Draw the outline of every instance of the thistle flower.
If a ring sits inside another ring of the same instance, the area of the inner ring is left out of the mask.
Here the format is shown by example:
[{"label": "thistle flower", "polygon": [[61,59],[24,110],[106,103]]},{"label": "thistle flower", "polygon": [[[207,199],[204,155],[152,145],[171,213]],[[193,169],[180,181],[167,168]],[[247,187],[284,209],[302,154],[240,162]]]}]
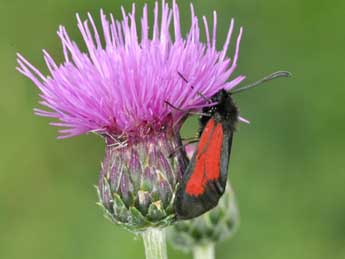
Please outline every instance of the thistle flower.
[{"label": "thistle flower", "polygon": [[[199,21],[191,4],[191,27],[185,38],[181,34],[178,5],[174,1],[171,9],[163,0],[160,13],[157,1],[154,8],[152,34],[149,30],[148,7],[144,6],[141,21],[140,36],[137,31],[135,5],[128,15],[122,7],[122,21],[116,20],[112,15],[108,16],[101,10],[100,15],[102,31],[101,35],[91,15],[84,21],[77,14],[78,26],[87,47],[87,53],[82,52],[70,38],[65,28],[61,25],[57,33],[63,46],[64,61],[61,65],[56,64],[51,56],[44,50],[44,59],[51,75],[45,76],[18,53],[18,70],[34,82],[41,92],[41,104],[46,109],[35,109],[35,114],[56,119],[51,125],[61,127],[59,138],[65,138],[91,132],[102,136],[106,144],[104,161],[102,165],[98,187],[100,202],[111,220],[132,230],[143,230],[147,228],[169,225],[174,219],[173,203],[175,191],[188,162],[181,141],[179,133],[180,127],[190,111],[197,111],[208,105],[204,97],[210,97],[221,89],[231,89],[243,80],[245,76],[240,76],[228,81],[236,67],[242,30],[240,30],[233,59],[226,57],[234,25],[233,19],[224,45],[221,51],[216,50],[216,37],[217,17],[214,12],[213,30],[210,34],[207,20],[203,16],[206,44],[200,41]],[[182,79],[179,73],[189,80],[188,84]],[[169,35],[173,23],[174,35]]]}]

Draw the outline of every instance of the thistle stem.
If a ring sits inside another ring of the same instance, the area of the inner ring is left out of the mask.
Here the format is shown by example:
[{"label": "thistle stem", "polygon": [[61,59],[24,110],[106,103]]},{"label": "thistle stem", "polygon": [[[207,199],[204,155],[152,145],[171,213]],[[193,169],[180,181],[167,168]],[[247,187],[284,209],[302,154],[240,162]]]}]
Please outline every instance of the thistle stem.
[{"label": "thistle stem", "polygon": [[154,228],[150,228],[146,230],[141,234],[144,242],[145,251],[146,259],[167,259],[166,237],[164,229]]},{"label": "thistle stem", "polygon": [[214,243],[209,243],[209,244],[201,246],[195,246],[193,249],[193,255],[194,259],[215,259],[215,247]]}]

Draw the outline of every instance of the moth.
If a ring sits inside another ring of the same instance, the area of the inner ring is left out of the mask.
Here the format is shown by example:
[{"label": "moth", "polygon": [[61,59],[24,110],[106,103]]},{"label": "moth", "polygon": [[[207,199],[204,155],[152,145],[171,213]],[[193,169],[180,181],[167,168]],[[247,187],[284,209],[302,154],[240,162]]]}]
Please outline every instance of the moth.
[{"label": "moth", "polygon": [[278,77],[288,77],[292,74],[286,71],[278,71],[261,79],[249,85],[234,90],[230,92],[222,89],[209,99],[210,103],[216,103],[215,105],[203,108],[202,115],[199,120],[200,127],[199,132],[199,139],[197,147],[182,178],[182,180],[177,190],[174,206],[177,219],[190,219],[198,216],[214,208],[225,191],[228,174],[230,156],[234,132],[239,118],[239,111],[233,100],[233,95],[247,90]]}]

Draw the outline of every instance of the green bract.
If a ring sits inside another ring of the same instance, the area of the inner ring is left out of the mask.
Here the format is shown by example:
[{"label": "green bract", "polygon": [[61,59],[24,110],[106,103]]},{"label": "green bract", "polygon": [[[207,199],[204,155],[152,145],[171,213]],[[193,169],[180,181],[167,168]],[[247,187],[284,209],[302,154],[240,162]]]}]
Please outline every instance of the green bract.
[{"label": "green bract", "polygon": [[123,146],[115,145],[108,139],[105,159],[103,163],[99,182],[98,191],[100,199],[100,203],[104,208],[107,216],[115,223],[120,224],[129,229],[135,231],[139,231],[144,230],[149,227],[155,227],[166,226],[172,223],[174,219],[174,213],[173,204],[177,185],[188,162],[185,154],[181,146],[180,137],[170,133],[163,133],[140,140],[140,141]]}]

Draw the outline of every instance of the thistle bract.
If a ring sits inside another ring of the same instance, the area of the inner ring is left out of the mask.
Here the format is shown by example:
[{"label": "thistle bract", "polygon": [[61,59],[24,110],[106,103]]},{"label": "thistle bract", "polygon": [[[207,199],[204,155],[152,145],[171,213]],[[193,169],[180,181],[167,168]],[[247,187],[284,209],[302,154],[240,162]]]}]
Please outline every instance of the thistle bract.
[{"label": "thistle bract", "polygon": [[[172,8],[162,0],[161,8],[156,1],[153,12],[153,25],[149,27],[149,14],[147,5],[143,9],[139,30],[137,26],[135,5],[128,15],[123,8],[121,21],[100,11],[101,34],[90,13],[85,21],[77,15],[78,27],[85,42],[87,53],[82,52],[70,38],[65,28],[60,26],[58,35],[62,43],[64,62],[58,65],[48,53],[44,50],[44,59],[51,75],[45,76],[18,53],[18,70],[33,81],[40,90],[40,104],[46,109],[34,109],[37,115],[57,119],[50,124],[61,128],[59,138],[64,138],[92,132],[102,136],[106,143],[106,153],[100,174],[99,187],[100,202],[112,220],[129,228],[141,230],[149,226],[167,225],[172,220],[174,212],[171,206],[176,188],[187,162],[181,143],[179,132],[181,126],[190,111],[197,111],[210,104],[205,100],[222,89],[230,90],[243,80],[243,75],[227,81],[236,68],[242,28],[239,34],[233,59],[226,57],[234,25],[232,19],[227,37],[221,50],[216,49],[216,32],[217,18],[214,12],[213,30],[209,30],[208,23],[204,16],[203,20],[206,42],[201,42],[199,23],[191,4],[191,27],[185,38],[181,33],[178,7],[174,0]],[[181,75],[189,80],[184,81]]]},{"label": "thistle bract", "polygon": [[102,206],[105,208],[106,214],[113,222],[120,224],[131,230],[143,230],[149,227],[162,227],[168,225],[174,220],[173,202],[177,185],[187,164],[183,150],[180,148],[182,144],[178,135],[173,136],[174,132],[164,132],[160,134],[156,134],[126,147],[120,148],[116,146],[112,146],[113,140],[108,140],[105,159],[102,165],[98,190]]}]

